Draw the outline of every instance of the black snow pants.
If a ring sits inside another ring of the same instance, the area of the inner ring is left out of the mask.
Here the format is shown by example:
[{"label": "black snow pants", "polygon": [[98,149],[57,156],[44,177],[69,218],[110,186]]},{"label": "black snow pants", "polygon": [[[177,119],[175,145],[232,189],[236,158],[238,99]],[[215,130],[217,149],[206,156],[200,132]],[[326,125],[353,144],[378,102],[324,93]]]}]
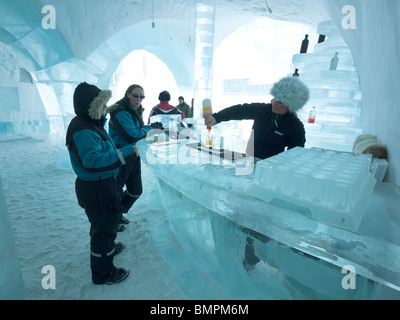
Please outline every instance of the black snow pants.
[{"label": "black snow pants", "polygon": [[120,206],[120,191],[117,182],[114,178],[92,182],[84,181],[76,178],[75,189],[79,205],[84,209],[91,225],[90,230],[90,262],[93,279],[102,279],[110,272],[113,265],[114,251],[119,221],[121,217]]},{"label": "black snow pants", "polygon": [[122,191],[125,185],[127,191],[132,196],[128,196],[125,192],[122,196],[122,205],[126,211],[123,212],[129,211],[129,210],[137,199],[139,198],[143,191],[141,175],[141,161],[140,157],[138,157],[120,168],[118,179],[121,191]]}]

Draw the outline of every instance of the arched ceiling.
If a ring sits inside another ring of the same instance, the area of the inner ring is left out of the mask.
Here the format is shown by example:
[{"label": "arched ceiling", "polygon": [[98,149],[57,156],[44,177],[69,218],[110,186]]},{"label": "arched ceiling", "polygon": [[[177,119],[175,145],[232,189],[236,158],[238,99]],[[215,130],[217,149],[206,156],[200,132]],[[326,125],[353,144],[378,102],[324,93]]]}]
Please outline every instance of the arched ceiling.
[{"label": "arched ceiling", "polygon": [[[157,21],[168,19],[175,22],[168,25],[172,32],[183,39],[188,39],[190,28],[193,36],[194,22],[194,10],[197,3],[203,1],[190,0],[68,0],[28,0],[40,13],[44,5],[53,5],[57,13],[57,28],[65,40],[75,57],[83,59],[87,58],[102,42],[123,29],[143,21],[148,21],[148,28],[152,28],[151,23],[153,16],[157,28]],[[272,15],[268,12],[265,0],[214,0],[202,2],[216,7],[216,46],[226,34],[231,32],[244,22],[255,18],[268,16],[273,19],[279,19],[312,25],[316,26],[320,22],[328,18],[323,2],[318,0],[268,0],[267,2],[272,11]]]},{"label": "arched ceiling", "polygon": [[[14,61],[10,55],[19,60],[18,54],[33,56],[33,62],[23,59],[24,66],[27,70],[46,68],[45,61],[50,64],[54,64],[72,57],[77,59],[86,60],[102,45],[116,34],[130,28],[131,33],[124,36],[134,38],[146,36],[150,39],[156,28],[161,28],[172,39],[178,39],[179,45],[186,44],[189,50],[193,49],[194,43],[194,14],[197,1],[193,0],[75,0],[29,0],[25,1],[3,0],[0,4],[0,49],[2,53],[0,62],[4,69],[11,68]],[[272,15],[268,12],[265,0],[214,0],[203,2],[215,6],[216,10],[215,47],[219,44],[225,37],[241,25],[258,17],[267,17],[302,23],[316,26],[321,21],[329,19],[322,1],[316,0],[268,0],[268,4],[272,11]],[[45,15],[42,10],[45,5],[50,5],[54,7],[56,15],[56,29],[49,32],[41,30],[41,21]],[[37,47],[41,45],[41,41],[48,42],[43,44],[52,48],[39,56]],[[19,41],[18,45],[14,45],[14,50],[7,50],[6,46]],[[137,31],[131,27],[135,25],[141,26]],[[34,34],[28,38],[24,38],[27,33]],[[152,26],[153,20],[155,24],[154,30]],[[32,50],[27,52],[27,46]],[[63,45],[67,47],[60,50]]]}]

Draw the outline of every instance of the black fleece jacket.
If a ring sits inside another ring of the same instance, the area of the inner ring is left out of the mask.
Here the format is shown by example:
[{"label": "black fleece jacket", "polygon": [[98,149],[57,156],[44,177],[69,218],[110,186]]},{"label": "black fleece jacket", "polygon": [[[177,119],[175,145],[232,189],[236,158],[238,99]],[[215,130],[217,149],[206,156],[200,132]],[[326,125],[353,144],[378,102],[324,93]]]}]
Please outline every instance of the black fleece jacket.
[{"label": "black fleece jacket", "polygon": [[298,118],[295,114],[288,113],[284,115],[279,115],[272,112],[272,104],[260,103],[252,103],[250,104],[236,105],[225,109],[213,115],[217,122],[233,120],[254,120],[253,128],[254,132],[254,156],[258,158],[263,159],[276,155],[284,151],[286,147],[290,149],[297,146],[301,147],[305,147],[305,132],[303,123]]}]

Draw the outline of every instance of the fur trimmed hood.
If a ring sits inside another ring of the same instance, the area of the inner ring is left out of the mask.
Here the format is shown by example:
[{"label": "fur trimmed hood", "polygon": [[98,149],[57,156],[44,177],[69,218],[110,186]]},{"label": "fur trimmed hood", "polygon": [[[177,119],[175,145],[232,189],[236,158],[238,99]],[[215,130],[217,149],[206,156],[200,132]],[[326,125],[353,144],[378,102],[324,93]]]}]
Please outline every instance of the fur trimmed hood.
[{"label": "fur trimmed hood", "polygon": [[309,90],[305,84],[301,82],[298,78],[294,77],[287,77],[283,78],[273,85],[271,91],[271,95],[277,100],[284,104],[289,110],[289,112],[294,114],[298,111],[308,102],[309,98]]},{"label": "fur trimmed hood", "polygon": [[120,103],[122,102],[118,102],[106,108],[106,113],[110,114],[117,110],[122,110],[126,108],[127,107],[123,104]]},{"label": "fur trimmed hood", "polygon": [[88,84],[86,82],[79,84],[75,90],[73,99],[74,103],[74,109],[76,114],[88,117],[94,120],[99,120],[103,117],[102,110],[103,105],[107,104],[112,95],[111,90],[101,90],[97,87],[93,85]]}]

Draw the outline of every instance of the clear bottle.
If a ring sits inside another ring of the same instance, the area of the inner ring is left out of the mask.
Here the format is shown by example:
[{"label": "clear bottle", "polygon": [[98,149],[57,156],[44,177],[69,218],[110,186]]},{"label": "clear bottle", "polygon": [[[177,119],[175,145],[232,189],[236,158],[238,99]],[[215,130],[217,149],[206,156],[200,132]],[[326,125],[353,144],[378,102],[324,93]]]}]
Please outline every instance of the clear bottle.
[{"label": "clear bottle", "polygon": [[330,68],[329,70],[336,70],[338,65],[339,58],[338,56],[338,52],[336,52],[334,57],[331,59]]},{"label": "clear bottle", "polygon": [[308,123],[315,123],[316,115],[316,110],[314,106],[313,108],[310,112],[309,114]]},{"label": "clear bottle", "polygon": [[298,74],[298,69],[296,68],[294,73],[293,76],[294,77],[300,77],[299,72]]}]

